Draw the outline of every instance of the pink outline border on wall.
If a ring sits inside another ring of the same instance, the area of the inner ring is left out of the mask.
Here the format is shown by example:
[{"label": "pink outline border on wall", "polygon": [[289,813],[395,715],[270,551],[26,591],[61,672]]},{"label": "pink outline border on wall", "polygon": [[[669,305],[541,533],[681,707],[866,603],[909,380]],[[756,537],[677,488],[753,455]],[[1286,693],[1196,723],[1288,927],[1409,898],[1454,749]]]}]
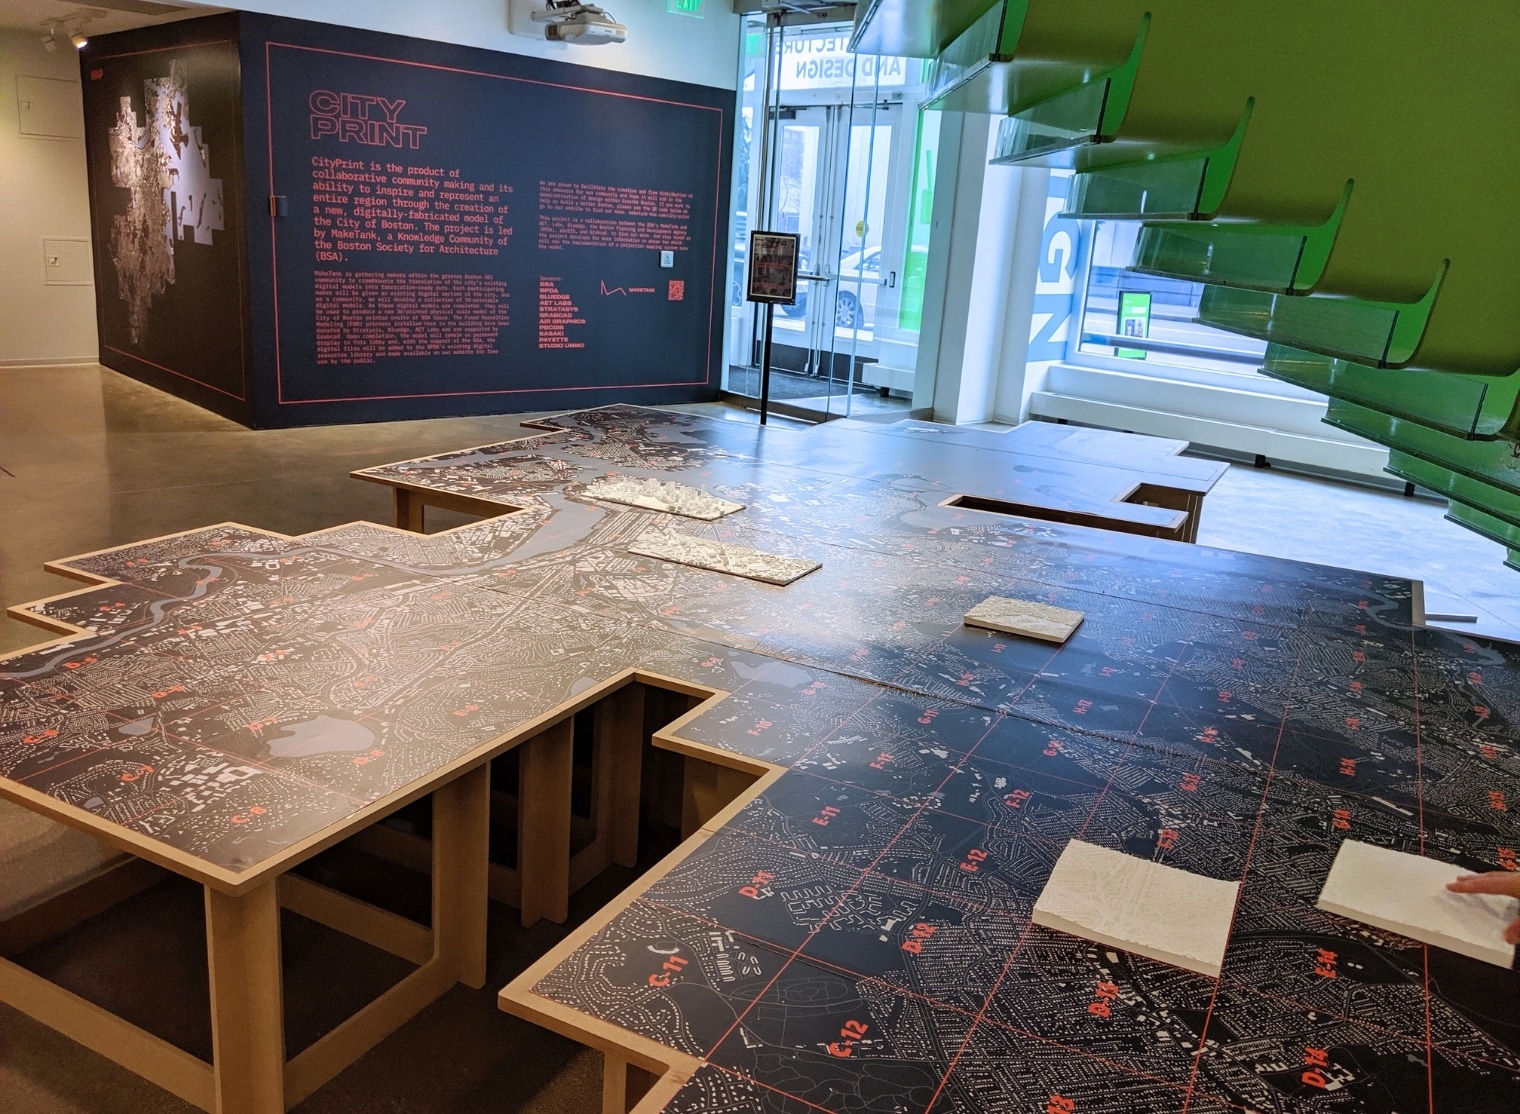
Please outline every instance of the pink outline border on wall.
[{"label": "pink outline border on wall", "polygon": [[719,138],[715,182],[712,272],[708,318],[707,368],[703,379],[688,381],[634,384],[618,384],[572,387],[538,387],[446,392],[433,392],[287,400],[283,394],[279,309],[277,241],[274,220],[270,221],[275,338],[277,404],[282,406],[321,403],[383,401],[410,398],[434,398],[641,388],[705,385],[711,381],[713,321],[718,286],[716,268],[719,239],[719,219],[723,210],[721,192],[723,147],[722,134],[722,109],[703,105],[466,69],[304,45],[269,41],[265,43],[266,66],[266,104],[269,164],[269,192],[274,195],[273,133],[271,51],[275,47],[366,60],[568,90],[583,93],[665,104],[719,114]]}]

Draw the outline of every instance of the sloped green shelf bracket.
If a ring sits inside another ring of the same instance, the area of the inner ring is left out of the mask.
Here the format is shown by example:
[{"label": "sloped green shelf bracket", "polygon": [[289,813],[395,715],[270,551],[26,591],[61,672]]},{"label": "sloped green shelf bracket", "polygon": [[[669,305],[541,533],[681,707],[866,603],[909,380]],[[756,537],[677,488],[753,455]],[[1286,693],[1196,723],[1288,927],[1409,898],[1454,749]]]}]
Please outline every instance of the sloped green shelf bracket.
[{"label": "sloped green shelf bracket", "polygon": [[1506,547],[1507,553],[1504,564],[1513,570],[1520,571],[1520,529],[1475,507],[1456,501],[1450,501],[1446,517],[1449,521],[1473,531]]},{"label": "sloped green shelf bracket", "polygon": [[1516,457],[1516,444],[1508,439],[1464,440],[1428,427],[1337,399],[1331,399],[1324,420],[1329,424],[1401,452],[1508,492],[1520,494],[1520,457]]},{"label": "sloped green shelf bracket", "polygon": [[1227,142],[1211,151],[1160,157],[1084,171],[1075,176],[1064,216],[1081,219],[1206,219],[1218,210],[1230,183],[1255,101],[1247,100],[1235,131]]},{"label": "sloped green shelf bracket", "polygon": [[1379,367],[1402,367],[1412,359],[1423,336],[1445,274],[1444,266],[1423,299],[1413,304],[1373,302],[1347,298],[1287,295],[1217,286],[1208,287],[1201,298],[1197,321],[1209,326]]},{"label": "sloped green shelf bracket", "polygon": [[1520,549],[1520,527],[1464,502],[1454,500],[1449,503],[1446,517],[1451,521],[1474,531],[1513,550]]},{"label": "sloped green shelf bracket", "polygon": [[992,165],[1013,165],[1047,159],[1055,152],[1068,152],[1073,148],[1105,142],[1116,133],[1129,106],[1151,16],[1147,13],[1141,22],[1131,54],[1123,66],[1059,93],[1004,119],[1001,123]]},{"label": "sloped green shelf bracket", "polygon": [[857,6],[849,50],[857,53],[904,57],[935,58],[989,8],[1000,5],[1000,0],[865,0]]},{"label": "sloped green shelf bracket", "polygon": [[1499,521],[1516,534],[1513,538],[1494,537],[1505,544],[1520,547],[1520,494],[1510,492],[1439,466],[1414,456],[1395,450],[1391,452],[1386,470],[1399,477],[1446,496],[1452,502],[1481,512],[1487,517]]},{"label": "sloped green shelf bracket", "polygon": [[1520,372],[1504,378],[1469,376],[1425,370],[1382,369],[1277,344],[1269,344],[1261,371],[1267,376],[1466,439],[1498,437],[1513,420],[1520,395]]},{"label": "sloped green shelf bracket", "polygon": [[947,110],[974,110],[987,99],[998,101],[1001,83],[1008,75],[997,68],[1010,61],[1022,31],[1028,0],[1007,0],[989,8],[938,55],[930,68],[925,108]]},{"label": "sloped green shelf bracket", "polygon": [[1147,223],[1141,230],[1130,269],[1136,272],[1188,279],[1209,284],[1284,293],[1309,293],[1324,273],[1354,187],[1349,181],[1330,217],[1321,225],[1292,227],[1258,224]]}]

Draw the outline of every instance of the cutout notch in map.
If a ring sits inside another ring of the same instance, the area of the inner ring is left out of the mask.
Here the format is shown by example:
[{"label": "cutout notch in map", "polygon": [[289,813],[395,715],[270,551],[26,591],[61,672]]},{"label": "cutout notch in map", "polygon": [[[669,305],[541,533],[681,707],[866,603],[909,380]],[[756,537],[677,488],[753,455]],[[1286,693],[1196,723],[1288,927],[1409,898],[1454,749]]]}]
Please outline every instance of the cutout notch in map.
[{"label": "cutout notch in map", "polygon": [[1470,872],[1454,864],[1350,840],[1343,841],[1317,902],[1318,908],[1507,969],[1513,966],[1515,947],[1504,941],[1505,928],[1520,914],[1520,901],[1502,896],[1454,893],[1444,889],[1447,883]]},{"label": "cutout notch in map", "polygon": [[1219,977],[1238,898],[1239,883],[1221,881],[1074,839],[1066,846],[1035,906],[1032,919],[1036,924],[1118,948],[1211,977]]},{"label": "cutout notch in map", "polygon": [[1026,600],[992,595],[966,613],[963,620],[965,625],[1062,644],[1067,641],[1084,619],[1084,613]]}]

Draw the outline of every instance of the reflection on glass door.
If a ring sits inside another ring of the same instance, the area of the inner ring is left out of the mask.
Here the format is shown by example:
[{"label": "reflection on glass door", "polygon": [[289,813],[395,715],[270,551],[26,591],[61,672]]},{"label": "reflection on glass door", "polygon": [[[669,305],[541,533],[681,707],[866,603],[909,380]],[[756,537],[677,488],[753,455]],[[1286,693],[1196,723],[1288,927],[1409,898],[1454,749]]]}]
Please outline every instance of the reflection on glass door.
[{"label": "reflection on glass door", "polygon": [[[799,237],[799,265],[802,275],[820,274],[820,264],[826,271],[830,223],[826,189],[833,163],[832,106],[783,112],[776,126],[777,135],[771,222],[777,230],[795,232]],[[772,343],[783,348],[774,357],[778,366],[792,372],[815,376],[814,350],[817,333],[815,317],[818,306],[827,300],[816,287],[818,280],[802,280],[796,305],[778,306],[773,321]]]},{"label": "reflection on glass door", "polygon": [[[932,202],[932,166],[937,143],[937,114],[921,114],[916,106],[921,64],[911,60],[847,54],[848,27],[793,31],[777,26],[762,34],[758,24],[746,40],[740,110],[742,131],[736,160],[735,297],[731,310],[729,392],[750,396],[758,394],[758,360],[764,316],[741,300],[745,239],[751,226],[798,234],[803,276],[796,305],[775,308],[772,330],[772,400],[824,419],[870,410],[911,407],[922,291],[922,258],[927,248],[927,211]],[[755,126],[769,115],[770,130]],[[770,89],[770,112],[763,106]]]}]

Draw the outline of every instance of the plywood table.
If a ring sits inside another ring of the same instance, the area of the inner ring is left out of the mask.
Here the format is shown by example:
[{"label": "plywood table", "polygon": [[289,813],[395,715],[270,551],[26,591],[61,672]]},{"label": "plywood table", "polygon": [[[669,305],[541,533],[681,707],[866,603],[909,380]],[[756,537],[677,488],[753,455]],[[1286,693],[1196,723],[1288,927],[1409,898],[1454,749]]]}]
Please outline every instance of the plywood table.
[{"label": "plywood table", "polygon": [[[0,661],[0,795],[204,886],[214,1054],[209,1064],[7,960],[0,960],[0,999],[206,1110],[278,1114],[307,1096],[455,984],[484,985],[491,759],[521,746],[520,901],[525,922],[564,918],[569,879],[571,715],[597,702],[605,752],[619,759],[641,744],[633,672],[614,668],[573,694],[554,684],[554,667],[537,671],[538,691],[520,690],[536,676],[531,664],[482,661],[483,646],[514,623],[500,596],[461,589],[284,537],[227,525],[69,559],[49,567],[93,587],[13,610],[16,616],[66,633],[63,638]],[[286,1061],[278,916],[282,907],[405,958],[418,968],[365,1009]],[[432,925],[420,925],[291,873],[298,864],[425,795],[432,798]],[[602,779],[615,807],[637,815],[637,773]],[[512,676],[493,700],[488,679]]]},{"label": "plywood table", "polygon": [[[1316,910],[1319,886],[1347,836],[1477,869],[1513,868],[1520,845],[1520,660],[1513,646],[1422,628],[1411,581],[946,504],[957,489],[928,474],[923,440],[869,432],[787,440],[658,411],[614,407],[556,418],[562,428],[522,442],[384,466],[371,476],[521,508],[433,536],[361,522],[297,538],[226,525],[66,562],[68,572],[110,582],[23,609],[36,621],[70,625],[67,641],[0,662],[0,792],[205,884],[217,1023],[215,1066],[197,1062],[10,965],[0,968],[0,996],[204,1105],[269,1114],[301,1097],[447,984],[479,982],[486,874],[486,761],[517,746],[528,752],[522,900],[548,914],[568,893],[567,717],[637,685],[673,690],[697,707],[653,724],[657,745],[684,761],[680,849],[502,994],[503,1006],[607,1052],[606,1110],[694,1112],[864,1110],[1166,1114],[1508,1111],[1520,1107],[1520,977]],[[1208,978],[1033,925],[1031,908],[1065,844],[1074,838],[1242,886],[1220,978]],[[285,1064],[280,1046],[275,921],[280,902],[424,964],[377,1005]],[[288,867],[427,792],[437,800],[434,936],[289,877]],[[646,531],[676,531],[821,565],[784,588],[630,552]],[[587,487],[616,475],[700,486],[746,509],[708,524],[588,498]],[[1082,611],[1084,624],[1059,648],[964,626],[964,613],[993,594]],[[613,812],[620,853],[627,857],[631,806]],[[972,475],[1010,486],[1006,460]]]},{"label": "plywood table", "polygon": [[484,517],[510,509],[530,478],[512,465],[541,448],[551,452],[569,438],[597,443],[608,423],[659,432],[643,453],[628,453],[624,462],[636,470],[644,462],[664,473],[684,473],[721,464],[765,464],[775,473],[813,479],[846,478],[880,481],[936,492],[945,505],[1183,541],[1195,541],[1203,498],[1229,465],[1177,456],[1185,443],[1138,435],[1086,430],[1057,435],[1020,432],[1044,423],[1028,423],[1006,434],[919,422],[886,424],[841,420],[807,430],[746,426],[703,415],[615,405],[527,424],[552,431],[546,435],[354,471],[354,477],[392,488],[396,527],[422,532],[426,505]]},{"label": "plywood table", "polygon": [[1127,501],[1184,512],[1188,516],[1181,540],[1195,542],[1204,500],[1229,468],[1227,463],[1182,455],[1191,445],[1181,440],[1034,420],[999,430],[908,420],[888,424],[850,419],[831,424],[829,428],[925,441],[1094,469],[1077,480],[1109,494],[1110,501]]}]

